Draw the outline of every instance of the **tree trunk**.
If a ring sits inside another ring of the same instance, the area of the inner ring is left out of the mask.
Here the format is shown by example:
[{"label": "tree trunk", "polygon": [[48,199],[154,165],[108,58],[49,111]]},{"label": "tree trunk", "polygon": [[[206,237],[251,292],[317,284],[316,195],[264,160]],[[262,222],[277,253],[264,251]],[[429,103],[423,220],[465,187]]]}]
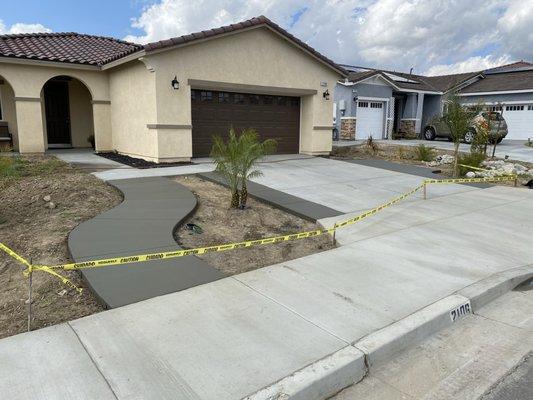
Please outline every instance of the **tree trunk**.
[{"label": "tree trunk", "polygon": [[239,208],[239,197],[240,199],[239,192],[236,190],[232,192],[231,201],[231,203],[230,207],[235,209]]},{"label": "tree trunk", "polygon": [[248,195],[246,180],[243,180],[242,184],[242,188],[240,194],[240,208],[243,208],[243,210],[246,206]]},{"label": "tree trunk", "polygon": [[459,174],[458,167],[458,161],[459,145],[460,145],[459,141],[455,141],[457,142],[454,142],[454,167],[453,171],[454,177],[456,177],[457,178]]}]

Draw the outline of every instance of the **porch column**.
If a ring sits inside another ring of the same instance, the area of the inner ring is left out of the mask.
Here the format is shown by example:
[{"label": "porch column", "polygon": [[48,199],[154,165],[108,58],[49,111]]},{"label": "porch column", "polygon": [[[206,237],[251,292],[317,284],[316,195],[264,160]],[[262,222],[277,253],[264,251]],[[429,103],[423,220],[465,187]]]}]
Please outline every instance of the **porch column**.
[{"label": "porch column", "polygon": [[44,153],[46,147],[43,126],[43,109],[40,97],[15,97],[16,118],[17,120],[18,130],[19,152],[22,153]]},{"label": "porch column", "polygon": [[111,102],[106,100],[92,100],[93,116],[93,120],[95,140],[95,145],[96,151],[109,151],[113,150],[113,145],[111,123]]},{"label": "porch column", "polygon": [[421,125],[423,109],[424,97],[424,93],[418,93],[417,100],[416,120],[415,123],[415,131],[417,135],[420,134],[421,130]]}]

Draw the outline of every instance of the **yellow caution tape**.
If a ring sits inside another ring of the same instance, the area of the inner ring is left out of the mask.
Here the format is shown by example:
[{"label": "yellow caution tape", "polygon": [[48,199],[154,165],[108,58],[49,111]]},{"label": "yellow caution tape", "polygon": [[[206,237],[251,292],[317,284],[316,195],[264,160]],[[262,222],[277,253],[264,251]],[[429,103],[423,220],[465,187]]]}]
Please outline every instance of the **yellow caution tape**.
[{"label": "yellow caution tape", "polygon": [[58,278],[65,284],[75,289],[81,293],[83,288],[79,288],[68,279],[54,271],[48,267],[44,266],[34,266],[24,258],[19,255],[11,249],[0,242],[0,250],[2,250],[23,265],[27,266],[27,269],[22,272],[27,277],[32,272],[37,270],[46,272]]},{"label": "yellow caution tape", "polygon": [[515,175],[509,175],[505,176],[498,177],[476,178],[463,178],[441,179],[426,179],[424,182],[427,184],[445,184],[468,183],[476,183],[491,182],[510,181],[514,181],[518,177]]},{"label": "yellow caution tape", "polygon": [[516,175],[487,178],[431,179],[424,180],[422,184],[407,192],[402,194],[383,204],[347,220],[335,223],[333,227],[329,228],[297,233],[254,240],[190,249],[182,249],[174,251],[129,256],[49,266],[31,264],[8,247],[0,243],[0,249],[29,268],[23,273],[27,275],[33,271],[44,271],[57,277],[70,286],[81,292],[80,288],[76,287],[71,281],[55,272],[54,269],[74,270],[105,267],[126,264],[140,263],[149,261],[169,259],[193,255],[199,255],[208,253],[219,252],[268,244],[273,244],[319,236],[328,233],[333,233],[339,228],[354,224],[379,212],[409,197],[429,184],[447,184],[493,182],[516,180]]}]

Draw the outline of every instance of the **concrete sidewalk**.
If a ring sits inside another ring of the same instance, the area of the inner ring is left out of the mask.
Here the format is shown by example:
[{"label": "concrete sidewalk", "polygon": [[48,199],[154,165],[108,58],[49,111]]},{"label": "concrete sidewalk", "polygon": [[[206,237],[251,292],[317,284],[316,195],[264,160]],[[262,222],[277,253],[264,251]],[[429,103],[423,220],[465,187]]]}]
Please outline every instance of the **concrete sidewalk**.
[{"label": "concrete sidewalk", "polygon": [[[429,310],[440,310],[442,321],[449,321],[448,311],[466,299],[453,293],[497,272],[532,264],[533,256],[528,238],[533,237],[533,224],[528,223],[533,212],[533,191],[493,186],[489,189],[449,188],[449,193],[431,193],[429,201],[413,200],[382,212],[380,226],[373,226],[373,219],[346,229],[339,237],[343,244],[340,248],[316,254],[94,315],[54,327],[0,340],[0,365],[6,366],[0,379],[0,391],[12,399],[51,398],[186,399],[219,400],[243,398],[277,382],[277,390],[289,390],[295,383],[321,375],[330,387],[336,388],[336,379],[358,381],[364,374],[363,353],[356,348],[361,339],[369,346],[369,338],[390,326],[407,326],[400,321],[411,315],[427,315]],[[397,350],[395,342],[380,357],[387,357]],[[428,330],[432,325],[428,322],[421,326]],[[313,391],[314,396],[327,394]]]}]

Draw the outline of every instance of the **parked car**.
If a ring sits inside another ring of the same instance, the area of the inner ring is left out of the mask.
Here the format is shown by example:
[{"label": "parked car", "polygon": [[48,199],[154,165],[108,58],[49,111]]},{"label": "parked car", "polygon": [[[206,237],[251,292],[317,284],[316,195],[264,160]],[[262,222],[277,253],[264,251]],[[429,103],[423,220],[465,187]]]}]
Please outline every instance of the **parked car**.
[{"label": "parked car", "polygon": [[[477,132],[477,128],[478,122],[484,119],[490,118],[490,122],[491,130],[489,140],[492,143],[496,142],[499,143],[503,140],[508,133],[507,123],[501,114],[497,112],[481,112],[474,117],[474,121],[464,136],[464,141],[469,144],[472,143]],[[447,125],[441,116],[433,119],[424,129],[424,138],[427,140],[433,140],[438,137],[447,138],[451,141],[452,139],[450,131]]]}]

